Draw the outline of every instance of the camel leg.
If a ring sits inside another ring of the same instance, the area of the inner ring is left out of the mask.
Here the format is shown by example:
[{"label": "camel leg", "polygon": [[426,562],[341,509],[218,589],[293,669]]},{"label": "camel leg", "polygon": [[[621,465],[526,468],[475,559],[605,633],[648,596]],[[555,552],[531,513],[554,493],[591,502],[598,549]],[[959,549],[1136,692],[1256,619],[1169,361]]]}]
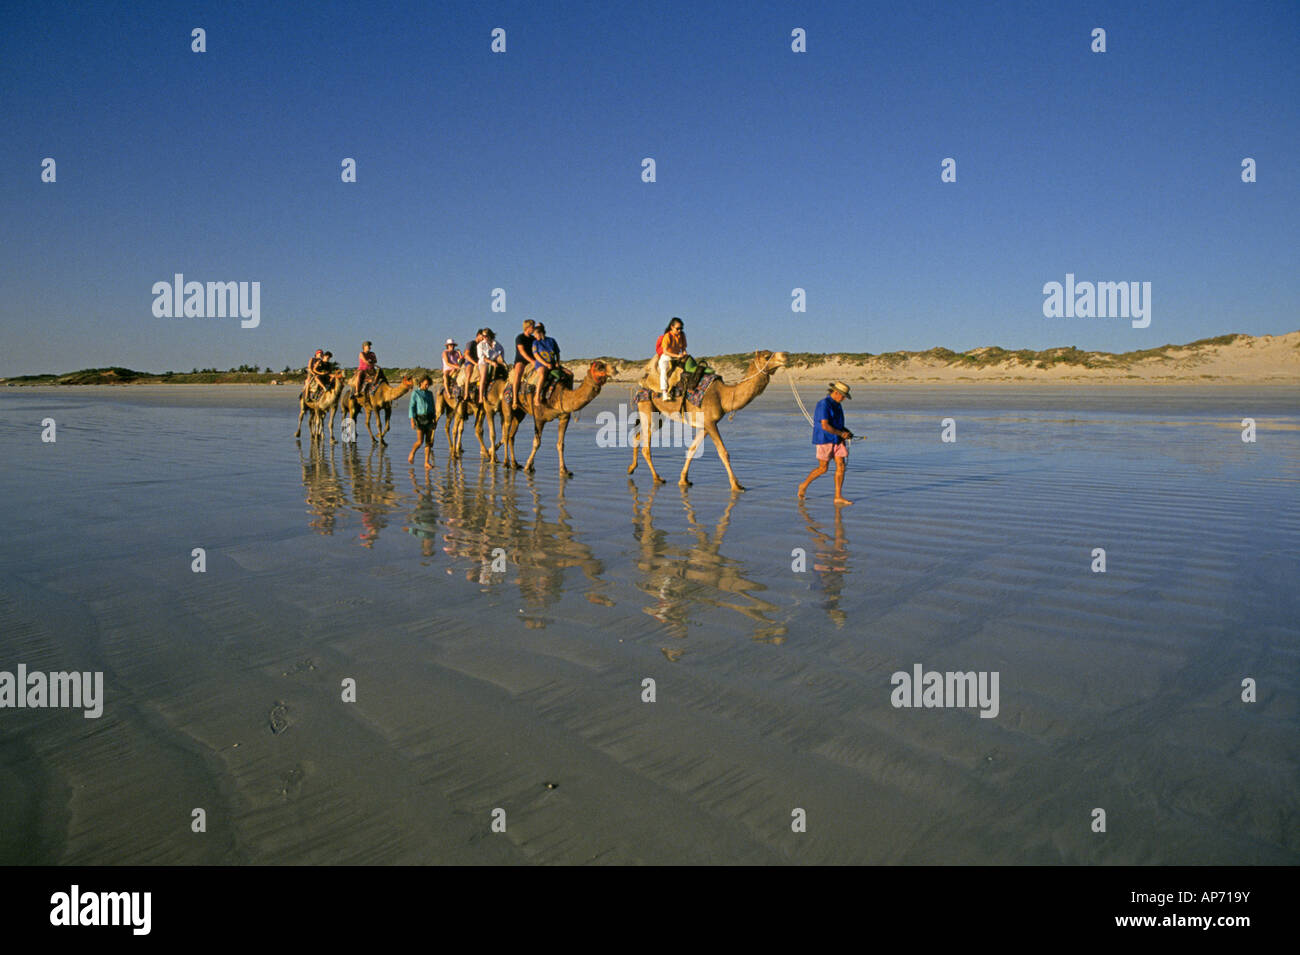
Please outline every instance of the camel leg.
[{"label": "camel leg", "polygon": [[525,472],[531,473],[534,471],[533,462],[540,446],[541,437],[543,425],[535,419],[534,424],[535,432],[531,451],[524,467]]},{"label": "camel leg", "polygon": [[[638,457],[640,453],[640,446],[643,435],[642,433],[645,429],[644,424],[644,420],[639,418],[636,439],[632,443],[632,459],[626,473],[631,477],[635,472],[638,465]],[[638,415],[640,415],[640,410],[638,406]]]},{"label": "camel leg", "polygon": [[641,420],[642,428],[641,445],[642,453],[655,483],[666,483],[666,479],[662,478],[655,469],[650,451],[653,431],[653,404],[650,411],[645,413]]},{"label": "camel leg", "polygon": [[295,432],[295,438],[300,437],[301,427],[302,421],[307,411],[306,401],[300,398],[300,412],[298,420],[297,429]]},{"label": "camel leg", "polygon": [[463,413],[463,405],[458,406],[453,427],[453,433],[454,453],[457,458],[461,457],[463,449],[462,443],[465,420]]},{"label": "camel leg", "polygon": [[379,435],[379,442],[385,446],[387,443],[385,437],[388,430],[391,425],[392,410],[391,405],[384,405],[375,411],[377,422],[380,426]]},{"label": "camel leg", "polygon": [[714,442],[719,457],[728,473],[733,491],[744,491],[745,487],[738,482],[730,463],[729,454],[721,438],[716,422],[706,422],[705,429]]},{"label": "camel leg", "polygon": [[512,409],[505,438],[506,448],[506,462],[509,467],[516,469],[520,467],[516,460],[514,444],[519,425],[522,419],[517,417]]},{"label": "camel leg", "polygon": [[565,434],[570,419],[569,415],[566,414],[560,417],[557,427],[558,431],[557,438],[557,450],[559,462],[559,470],[561,475],[567,477],[572,477],[573,473],[566,468],[564,460],[564,444]]},{"label": "camel leg", "polygon": [[335,436],[335,421],[339,411],[338,401],[330,407],[329,424],[329,431],[331,439],[331,444],[337,443]]},{"label": "camel leg", "polygon": [[[691,462],[698,451],[707,433],[705,429],[698,429],[691,444],[687,450],[684,465],[680,476],[679,483],[682,487],[690,486],[692,482],[688,478],[688,473]],[[720,439],[715,438],[715,440],[720,444]]]},{"label": "camel leg", "polygon": [[490,448],[488,456],[492,463],[495,463],[495,439],[494,414],[489,410],[485,415],[486,419],[487,437],[487,444]]},{"label": "camel leg", "polygon": [[490,457],[488,450],[483,439],[484,417],[484,412],[480,408],[475,415],[475,434],[481,449],[480,458],[485,459]]}]

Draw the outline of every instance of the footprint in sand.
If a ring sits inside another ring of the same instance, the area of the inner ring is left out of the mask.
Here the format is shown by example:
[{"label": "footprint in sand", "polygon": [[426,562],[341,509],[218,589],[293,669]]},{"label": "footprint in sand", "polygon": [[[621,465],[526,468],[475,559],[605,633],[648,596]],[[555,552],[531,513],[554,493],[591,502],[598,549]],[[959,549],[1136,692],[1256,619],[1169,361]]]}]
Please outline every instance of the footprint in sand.
[{"label": "footprint in sand", "polygon": [[281,797],[288,799],[296,798],[300,792],[305,775],[305,770],[300,766],[295,766],[281,778],[281,787],[279,793]]},{"label": "footprint in sand", "polygon": [[288,676],[295,675],[302,672],[309,671],[315,671],[317,667],[312,659],[307,659],[296,664],[288,670],[282,672],[282,676]]},{"label": "footprint in sand", "polygon": [[288,707],[284,702],[277,701],[270,711],[268,717],[271,730],[273,734],[277,735],[281,734],[287,730],[290,724],[288,716]]}]

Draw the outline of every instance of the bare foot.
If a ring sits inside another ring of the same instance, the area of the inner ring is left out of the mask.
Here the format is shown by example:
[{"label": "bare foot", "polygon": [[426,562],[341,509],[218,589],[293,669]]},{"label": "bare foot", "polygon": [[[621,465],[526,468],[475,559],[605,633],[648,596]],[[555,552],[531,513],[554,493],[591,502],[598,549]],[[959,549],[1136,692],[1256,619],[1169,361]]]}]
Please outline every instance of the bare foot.
[{"label": "bare foot", "polygon": [[842,497],[836,497],[833,502],[834,504],[842,506],[852,505],[854,502],[851,501]]},{"label": "bare foot", "polygon": [[806,488],[802,487],[797,489],[797,498],[801,500],[805,499],[806,493]]}]

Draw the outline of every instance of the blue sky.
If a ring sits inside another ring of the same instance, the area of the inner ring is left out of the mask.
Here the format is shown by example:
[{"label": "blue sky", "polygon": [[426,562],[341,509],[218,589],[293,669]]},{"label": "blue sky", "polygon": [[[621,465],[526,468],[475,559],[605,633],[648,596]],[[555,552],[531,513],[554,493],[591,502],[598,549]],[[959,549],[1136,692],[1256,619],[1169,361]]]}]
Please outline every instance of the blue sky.
[{"label": "blue sky", "polygon": [[[1300,176],[1300,3],[834,3],[225,4],[38,4],[10,10],[0,42],[0,225],[7,240],[0,264],[0,376],[115,364],[145,369],[301,364],[320,346],[350,361],[367,337],[385,364],[430,364],[448,334],[462,340],[483,324],[512,335],[524,317],[543,319],[569,355],[647,356],[670,315],[685,318],[693,353],[705,355],[759,348],[831,352],[985,346],[1126,350],[1238,331],[1259,335],[1300,329]],[[1152,282],[1152,323],[1144,330],[1119,319],[1045,319],[1042,286],[1070,272],[1079,280]],[[195,281],[261,281],[261,325],[246,330],[234,319],[153,317],[151,287],[178,272]],[[342,158],[357,159],[358,182],[340,182]],[[1259,182],[1241,183],[1240,161],[1256,159]],[[1107,29],[1107,53],[1090,52],[1092,28]],[[939,182],[944,157],[957,159],[957,183]],[[207,53],[190,52],[190,30],[207,30]],[[807,30],[807,54],[790,51],[792,28]],[[490,52],[492,28],[507,30],[507,53]],[[791,313],[792,288],[807,290],[807,313]],[[507,313],[489,311],[494,287],[507,290]],[[58,182],[40,182],[43,158],[56,159]],[[641,158],[656,159],[657,182],[641,182]]]}]

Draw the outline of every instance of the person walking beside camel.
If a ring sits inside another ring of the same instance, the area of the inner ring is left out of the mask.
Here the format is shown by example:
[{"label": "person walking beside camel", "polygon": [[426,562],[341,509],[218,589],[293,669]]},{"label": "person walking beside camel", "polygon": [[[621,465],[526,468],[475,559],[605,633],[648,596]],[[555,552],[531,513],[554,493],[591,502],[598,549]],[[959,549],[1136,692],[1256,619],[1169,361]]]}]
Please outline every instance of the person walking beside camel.
[{"label": "person walking beside camel", "polygon": [[828,470],[829,460],[834,457],[836,464],[834,504],[839,505],[849,505],[853,502],[843,497],[843,485],[848,448],[847,443],[854,435],[845,428],[842,401],[851,398],[850,388],[844,382],[837,380],[830,383],[828,394],[817,404],[813,417],[813,427],[812,442],[816,450],[818,463],[798,488],[797,495],[800,500],[804,499],[809,485]]},{"label": "person walking beside camel", "polygon": [[417,439],[408,456],[408,463],[413,463],[415,452],[425,445],[425,469],[432,468],[430,456],[432,450],[435,407],[434,397],[429,388],[432,382],[431,376],[425,375],[420,379],[418,388],[412,392],[409,404],[409,416],[412,429],[417,431]]}]

